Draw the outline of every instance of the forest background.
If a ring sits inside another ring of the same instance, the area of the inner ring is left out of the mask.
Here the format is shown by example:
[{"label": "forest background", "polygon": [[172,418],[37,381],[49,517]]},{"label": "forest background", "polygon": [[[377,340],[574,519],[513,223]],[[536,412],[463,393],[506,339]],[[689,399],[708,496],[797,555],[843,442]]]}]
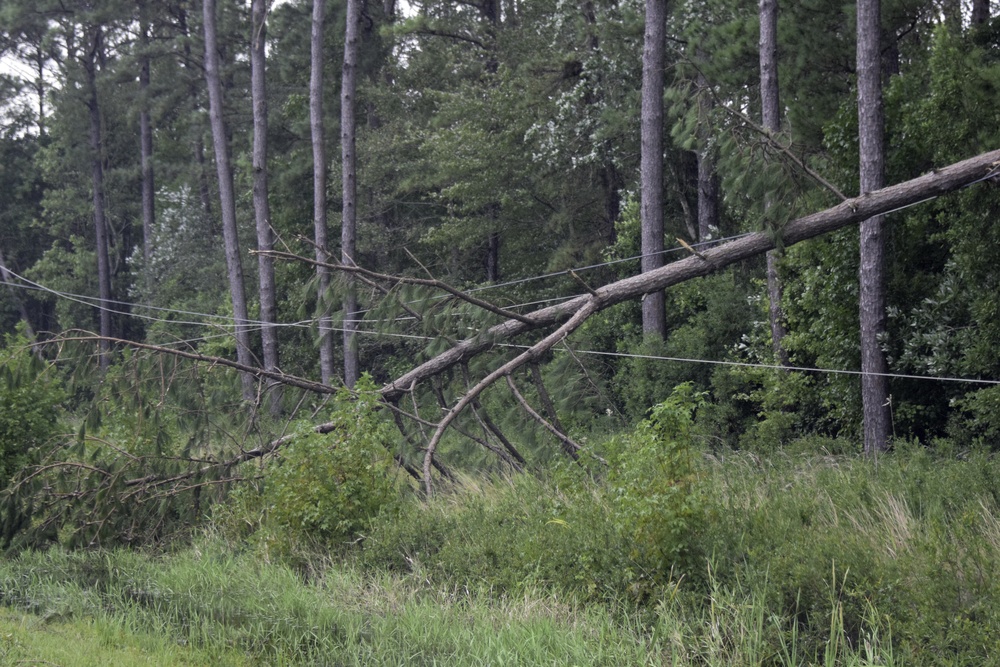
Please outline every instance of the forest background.
[{"label": "forest background", "polygon": [[[831,650],[862,656],[866,641],[914,660],[990,655],[995,587],[984,568],[997,544],[992,456],[1000,434],[1000,237],[995,155],[941,196],[930,187],[881,217],[800,242],[787,232],[814,212],[858,210],[886,185],[949,176],[948,166],[1000,146],[1000,26],[983,0],[885,0],[881,3],[681,1],[321,2],[5,2],[0,7],[0,50],[9,66],[0,77],[0,332],[0,473],[4,487],[3,542],[8,549],[180,546],[202,532],[315,575],[317,553],[335,553],[356,568],[507,591],[535,585],[639,615],[634,631],[653,653],[675,599],[686,623],[729,594],[735,611],[742,581],[761,606],[761,652],[774,661]],[[645,288],[631,276],[666,275],[680,259],[696,267],[666,290]],[[760,252],[730,265],[728,248],[762,238]],[[851,512],[862,537],[832,532],[838,512]],[[938,594],[913,572],[949,571]],[[874,638],[892,625],[900,632],[883,647]],[[933,482],[935,466],[952,484]]]}]

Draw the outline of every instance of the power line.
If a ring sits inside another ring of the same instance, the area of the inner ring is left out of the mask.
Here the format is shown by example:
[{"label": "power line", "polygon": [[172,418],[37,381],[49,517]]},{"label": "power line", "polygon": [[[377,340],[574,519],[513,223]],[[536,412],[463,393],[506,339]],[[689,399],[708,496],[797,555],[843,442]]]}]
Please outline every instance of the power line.
[{"label": "power line", "polygon": [[[965,378],[942,376],[929,376],[895,373],[866,373],[862,371],[852,370],[807,367],[720,360],[712,360],[612,352],[574,349],[572,353],[585,355],[686,363],[692,363],[789,371],[795,371],[825,374],[836,374],[858,376],[868,375],[892,378],[993,385],[1000,385],[1000,380]],[[354,330],[358,333],[373,335],[430,341],[436,337],[411,334],[404,334],[363,330]],[[532,346],[507,343],[499,343],[494,346],[527,351]],[[343,331],[335,328],[331,331]],[[558,347],[554,351],[561,351]]]},{"label": "power line", "polygon": [[[692,363],[777,370],[791,370],[803,372],[860,376],[864,375],[864,371],[807,367],[732,361],[698,359],[589,350],[574,350],[575,354],[684,363]],[[869,373],[878,376],[891,378],[992,385],[1000,385],[1000,381],[995,380],[893,373]],[[101,307],[86,300],[94,297],[67,294],[40,285],[11,272],[16,278],[29,282],[32,286],[6,284],[13,287],[39,290],[92,307]],[[388,332],[360,329],[351,329],[355,333],[379,337],[410,339],[425,341],[435,340],[434,336]],[[212,335],[200,336],[172,342],[165,345],[187,345],[205,341],[215,338],[231,336],[230,331]],[[211,326],[204,322],[182,322],[111,310],[113,312],[165,323]],[[230,317],[147,306],[143,306],[154,310],[199,315],[210,318],[224,319],[231,323]],[[283,323],[269,326],[298,327],[310,327],[320,321],[314,318],[293,323]],[[525,350],[531,346],[499,342],[496,347]],[[319,330],[325,332],[345,332],[346,328],[320,325]],[[561,297],[525,304],[530,305],[573,297]],[[377,323],[370,320],[347,320],[359,324],[370,324]],[[247,320],[248,324],[266,324],[258,320]],[[414,318],[406,317],[382,322],[409,320]],[[253,326],[250,331],[260,330],[264,326]],[[129,305],[125,302],[113,302]]]}]

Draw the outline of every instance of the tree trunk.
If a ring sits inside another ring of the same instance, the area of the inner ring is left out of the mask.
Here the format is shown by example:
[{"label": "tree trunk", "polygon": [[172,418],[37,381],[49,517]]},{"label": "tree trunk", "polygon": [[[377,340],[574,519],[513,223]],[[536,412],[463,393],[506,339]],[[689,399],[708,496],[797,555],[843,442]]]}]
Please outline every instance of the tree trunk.
[{"label": "tree trunk", "polygon": [[[273,233],[271,228],[268,195],[267,154],[267,131],[268,125],[266,91],[266,61],[265,48],[267,0],[252,0],[251,73],[251,85],[254,133],[253,138],[253,194],[258,250],[269,251],[273,249]],[[270,371],[277,370],[279,361],[276,321],[276,291],[273,259],[265,254],[258,254],[259,289],[261,330],[264,368]],[[281,413],[281,385],[270,380],[267,385],[269,406],[272,414]]]},{"label": "tree trunk", "polygon": [[[197,177],[200,200],[206,221],[212,220],[213,216],[209,181],[201,123],[197,123],[199,128],[194,141],[194,154],[197,167]],[[178,19],[180,28],[184,37],[183,46],[185,67],[191,70],[193,61],[190,36],[187,23],[187,13],[183,4],[178,7]],[[189,92],[192,104],[192,110],[197,114],[201,109],[198,97],[198,90],[192,77]]]},{"label": "tree trunk", "polygon": [[990,0],[973,0],[972,4],[971,21],[974,25],[986,23],[990,20],[991,14]]},{"label": "tree trunk", "polygon": [[719,231],[719,219],[720,183],[716,168],[715,154],[711,148],[704,147],[698,154],[698,173],[697,177],[698,191],[697,206],[698,228],[698,241],[703,242],[710,241]]},{"label": "tree trunk", "polygon": [[[211,125],[217,172],[228,279],[236,329],[237,358],[240,364],[252,365],[246,298],[244,289],[242,265],[237,231],[235,198],[226,129],[222,115],[222,90],[220,76],[220,60],[217,45],[215,10],[216,0],[204,0],[203,5],[205,44],[205,75],[209,96]],[[248,373],[241,373],[242,397],[247,401],[253,401],[255,397],[254,377]]]},{"label": "tree trunk", "polygon": [[[324,26],[325,0],[313,0],[311,43],[310,106],[311,137],[313,157],[314,207],[314,240],[316,247],[315,254],[318,261],[325,262],[329,260],[327,253],[328,232],[326,203],[327,173],[323,100]],[[330,270],[323,266],[317,266],[318,290],[318,319],[321,379],[323,384],[332,385],[335,377],[332,326],[327,298],[330,285]]]},{"label": "tree trunk", "polygon": [[[641,162],[640,167],[641,189],[641,269],[645,274],[664,265],[663,248],[663,71],[664,67],[667,0],[646,0],[641,111]],[[642,306],[644,334],[662,339],[666,336],[665,299],[661,290],[646,294]]]},{"label": "tree trunk", "polygon": [[615,226],[620,214],[621,204],[621,190],[623,186],[623,180],[613,161],[609,160],[603,164],[601,171],[601,183],[604,194],[604,204],[603,209],[604,213],[601,237],[608,246],[613,245],[616,241],[617,235]]},{"label": "tree trunk", "polygon": [[92,197],[98,270],[100,321],[100,345],[99,364],[102,371],[110,366],[110,340],[112,336],[111,303],[111,274],[103,190],[104,184],[103,167],[101,121],[96,82],[98,56],[103,40],[103,31],[99,26],[91,29],[90,42],[86,56],[85,69],[87,78],[89,121],[89,140],[91,156]]},{"label": "tree trunk", "polygon": [[139,74],[140,98],[140,135],[143,237],[143,254],[146,270],[146,286],[147,294],[151,292],[153,276],[151,269],[155,215],[154,190],[154,175],[152,158],[153,152],[149,91],[150,80],[149,25],[146,15],[147,4],[143,3],[140,7],[140,26],[139,37],[140,41]]},{"label": "tree trunk", "polygon": [[[759,8],[760,16],[759,58],[760,62],[762,121],[763,127],[770,133],[775,134],[780,130],[781,118],[779,99],[779,93],[777,51],[777,30],[778,8],[777,0],[760,0]],[[767,254],[767,287],[769,302],[769,321],[775,358],[780,365],[788,366],[790,362],[783,343],[786,332],[781,304],[783,297],[783,287],[779,272],[781,249],[775,249]],[[773,205],[768,195],[764,201],[765,217]]]},{"label": "tree trunk", "polygon": [[489,234],[487,242],[486,265],[486,280],[490,283],[498,283],[500,280],[500,263],[499,258],[501,241],[499,233],[494,231]]},{"label": "tree trunk", "polygon": [[[349,265],[355,264],[356,246],[356,194],[357,190],[356,173],[355,136],[356,125],[355,104],[357,61],[359,46],[358,28],[360,20],[360,0],[347,0],[344,60],[342,74],[341,110],[343,197],[341,247],[343,263]],[[357,299],[353,280],[349,280],[347,294],[344,300],[344,382],[349,387],[353,387],[359,376],[359,361],[356,340],[358,310]]]},{"label": "tree trunk", "polygon": [[[862,388],[864,423],[864,451],[870,455],[887,448],[890,431],[890,415],[886,360],[878,340],[886,329],[886,297],[884,216],[875,216],[860,223],[860,309]],[[881,29],[879,0],[859,0],[857,7],[857,51],[860,181],[861,196],[884,187],[884,127],[882,103],[880,34]]]},{"label": "tree trunk", "polygon": [[[700,70],[697,76],[697,85],[701,92],[699,99],[699,110],[700,120],[698,134],[700,149],[696,152],[697,218],[697,236],[691,236],[695,241],[704,242],[710,241],[719,230],[720,182],[716,169],[717,153],[712,143],[710,116],[714,103],[709,93],[709,82]],[[698,48],[696,55],[699,63],[707,62],[708,54]]]}]

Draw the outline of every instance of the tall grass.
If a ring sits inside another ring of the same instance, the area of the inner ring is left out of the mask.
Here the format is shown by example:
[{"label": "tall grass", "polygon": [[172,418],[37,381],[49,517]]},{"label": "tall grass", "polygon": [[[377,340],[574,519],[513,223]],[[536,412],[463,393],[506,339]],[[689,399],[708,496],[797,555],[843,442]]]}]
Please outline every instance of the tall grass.
[{"label": "tall grass", "polygon": [[345,559],[302,548],[291,562],[274,556],[275,533],[258,542],[216,531],[184,551],[159,558],[124,551],[27,553],[0,563],[0,601],[53,623],[86,618],[105,636],[155,636],[163,646],[191,646],[221,664],[240,654],[250,664],[426,665],[760,665],[765,666],[988,665],[1000,654],[1000,520],[998,516],[999,464],[986,454],[947,459],[909,448],[874,463],[850,457],[778,454],[766,460],[740,453],[705,455],[700,466],[703,517],[684,554],[666,576],[645,579],[626,532],[614,525],[617,500],[600,481],[566,472],[548,478],[476,479],[427,503],[413,499],[402,512],[383,519]]}]

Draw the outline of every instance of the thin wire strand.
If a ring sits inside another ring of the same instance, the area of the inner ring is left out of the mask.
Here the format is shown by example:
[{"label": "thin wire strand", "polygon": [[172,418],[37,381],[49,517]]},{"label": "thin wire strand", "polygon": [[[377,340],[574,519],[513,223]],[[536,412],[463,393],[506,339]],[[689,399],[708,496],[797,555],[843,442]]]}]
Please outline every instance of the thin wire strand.
[{"label": "thin wire strand", "polygon": [[[895,373],[876,373],[852,370],[807,367],[732,361],[699,359],[636,354],[574,349],[573,353],[594,356],[603,356],[683,363],[693,363],[778,370],[790,370],[814,373],[860,376],[867,375],[891,378],[996,385],[1000,384],[1000,380],[965,378],[942,376],[929,376]],[[354,330],[358,333],[380,336],[415,339],[426,341],[435,340],[435,337],[364,330]],[[527,350],[532,346],[507,343],[499,343],[494,346],[512,349]],[[344,331],[334,327],[331,331]]]},{"label": "thin wire strand", "polygon": [[[575,350],[579,354],[687,363],[694,363],[780,370],[794,370],[802,372],[851,375],[859,376],[868,375],[892,378],[994,385],[1000,384],[998,380],[977,379],[890,373],[877,373],[849,370],[783,366],[772,364],[696,359],[586,350]],[[8,269],[8,273],[26,284],[3,283],[14,288],[39,290],[60,298],[114,313],[156,322],[198,326],[214,326],[206,322],[170,320],[107,308],[103,303],[110,303],[162,312],[195,316],[225,321],[234,327],[237,320],[228,316],[203,313],[111,300],[104,302],[94,297],[61,292],[30,280]],[[684,251],[683,246],[651,253],[545,274],[467,290],[471,293],[550,278],[636,260],[642,257]],[[310,327],[322,321],[319,317],[292,323],[269,323],[258,320],[242,320],[243,326],[254,332],[269,327]],[[377,336],[429,340],[435,337],[387,332],[379,332],[354,328],[351,332]],[[171,344],[188,344],[233,334],[227,332],[172,342]],[[752,232],[689,245],[695,247],[744,238]],[[1000,172],[999,165],[981,178],[966,184],[962,189],[996,177]],[[512,306],[514,308],[571,299],[576,297],[558,297]],[[937,195],[889,211],[884,214],[894,213],[938,198]],[[529,349],[530,346],[503,343],[496,346],[517,349]],[[344,328],[321,326],[320,331],[343,332]],[[368,320],[344,320],[355,324],[379,322]],[[384,322],[412,320],[412,317],[379,321]]]}]

